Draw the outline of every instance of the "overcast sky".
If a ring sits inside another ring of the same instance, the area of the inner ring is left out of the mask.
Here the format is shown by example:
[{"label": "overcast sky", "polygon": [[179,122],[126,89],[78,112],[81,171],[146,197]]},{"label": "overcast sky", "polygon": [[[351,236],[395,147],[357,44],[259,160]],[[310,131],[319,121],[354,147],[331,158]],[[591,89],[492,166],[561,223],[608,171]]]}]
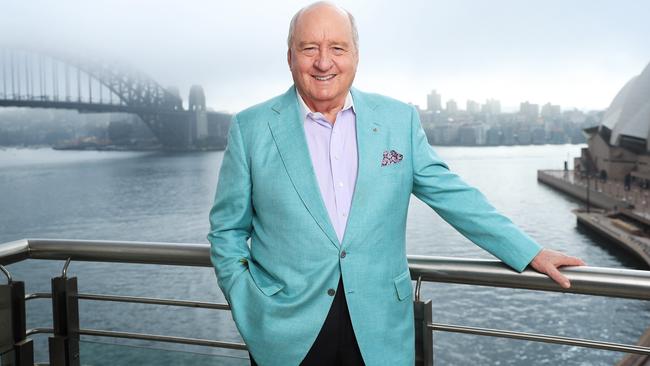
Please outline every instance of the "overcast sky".
[{"label": "overcast sky", "polygon": [[[505,109],[514,109],[522,101],[561,104],[563,108],[605,109],[620,88],[650,62],[650,1],[547,0],[541,1],[497,0],[409,1],[338,1],[356,16],[360,35],[360,63],[355,83],[358,89],[386,94],[401,100],[425,106],[427,93],[436,88],[444,100],[455,99],[463,110],[467,98],[483,102],[488,98],[500,99]],[[32,47],[42,45],[117,59],[145,72],[164,86],[178,86],[185,102],[192,84],[204,86],[210,108],[234,112],[284,92],[292,83],[286,60],[286,34],[290,17],[309,1],[277,1],[57,0],[0,0],[0,43]]]}]

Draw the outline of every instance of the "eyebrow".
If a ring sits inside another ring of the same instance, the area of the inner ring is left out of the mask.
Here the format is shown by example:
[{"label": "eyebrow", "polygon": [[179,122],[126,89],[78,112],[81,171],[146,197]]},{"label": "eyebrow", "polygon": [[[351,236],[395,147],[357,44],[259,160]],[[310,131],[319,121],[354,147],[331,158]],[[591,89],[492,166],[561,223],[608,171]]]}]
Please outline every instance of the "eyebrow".
[{"label": "eyebrow", "polygon": [[[341,46],[345,48],[349,48],[350,47],[349,43],[345,42],[331,42],[327,45],[332,46]],[[319,43],[314,41],[309,41],[307,42],[303,41],[298,43],[298,47],[300,48],[304,47],[308,45],[319,45]]]}]

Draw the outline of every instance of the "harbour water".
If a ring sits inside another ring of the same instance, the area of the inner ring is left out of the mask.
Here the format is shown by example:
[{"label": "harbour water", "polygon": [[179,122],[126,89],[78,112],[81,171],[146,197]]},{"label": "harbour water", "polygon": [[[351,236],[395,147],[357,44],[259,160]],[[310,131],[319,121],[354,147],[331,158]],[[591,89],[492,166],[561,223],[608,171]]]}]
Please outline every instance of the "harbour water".
[{"label": "harbour water", "polygon": [[[171,154],[162,152],[55,151],[50,149],[9,149],[0,150],[0,243],[27,237],[206,243],[208,227],[207,215],[211,205],[223,152]],[[580,206],[578,202],[538,183],[536,177],[537,169],[561,169],[564,161],[580,154],[580,145],[485,147],[441,147],[435,149],[454,171],[479,188],[497,208],[542,244],[582,258],[591,266],[643,269],[642,263],[604,241],[578,229],[571,210]],[[437,322],[545,333],[634,344],[650,323],[650,304],[640,301],[448,284],[423,284],[422,297],[433,299],[433,319]],[[212,270],[208,268],[73,262],[68,273],[79,278],[80,292],[99,293],[224,302]],[[220,340],[241,341],[228,312],[211,310],[81,301],[80,306],[81,327],[184,336]],[[624,355],[619,353],[458,334],[434,333],[434,357],[437,365],[612,365]],[[491,257],[459,234],[424,204],[413,197],[407,223],[407,245],[409,254],[486,258]],[[26,282],[27,292],[49,291],[50,279],[60,273],[63,262],[33,260],[8,266],[14,277]],[[51,307],[48,300],[34,300],[27,303],[28,327],[51,327]],[[245,352],[207,349],[198,347],[153,344],[160,348],[245,357]],[[37,362],[47,359],[47,336],[36,336]],[[84,364],[103,364],[98,352],[83,352]],[[126,343],[120,340],[85,338],[110,343]],[[137,345],[153,345],[147,342],[128,342]],[[120,357],[118,348],[111,357]]]}]

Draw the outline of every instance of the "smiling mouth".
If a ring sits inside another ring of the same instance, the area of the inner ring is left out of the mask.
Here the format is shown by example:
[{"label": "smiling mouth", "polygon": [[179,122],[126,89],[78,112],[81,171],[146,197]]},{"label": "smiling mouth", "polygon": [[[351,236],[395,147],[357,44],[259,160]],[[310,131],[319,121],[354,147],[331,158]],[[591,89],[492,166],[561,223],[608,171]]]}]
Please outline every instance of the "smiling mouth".
[{"label": "smiling mouth", "polygon": [[330,80],[336,76],[335,74],[332,74],[328,75],[322,75],[324,76],[313,75],[314,78],[319,81],[325,81]]}]

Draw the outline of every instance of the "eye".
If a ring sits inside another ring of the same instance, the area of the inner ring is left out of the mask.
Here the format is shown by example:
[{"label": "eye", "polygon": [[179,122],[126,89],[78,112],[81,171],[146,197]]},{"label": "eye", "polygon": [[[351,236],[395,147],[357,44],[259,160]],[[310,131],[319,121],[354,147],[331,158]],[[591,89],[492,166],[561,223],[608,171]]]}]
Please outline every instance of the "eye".
[{"label": "eye", "polygon": [[318,49],[317,47],[313,46],[307,46],[302,49],[303,53],[307,54],[308,55],[312,55],[317,53]]},{"label": "eye", "polygon": [[343,55],[341,54],[345,53],[345,49],[341,47],[333,47],[332,49],[334,54],[339,55]]}]

